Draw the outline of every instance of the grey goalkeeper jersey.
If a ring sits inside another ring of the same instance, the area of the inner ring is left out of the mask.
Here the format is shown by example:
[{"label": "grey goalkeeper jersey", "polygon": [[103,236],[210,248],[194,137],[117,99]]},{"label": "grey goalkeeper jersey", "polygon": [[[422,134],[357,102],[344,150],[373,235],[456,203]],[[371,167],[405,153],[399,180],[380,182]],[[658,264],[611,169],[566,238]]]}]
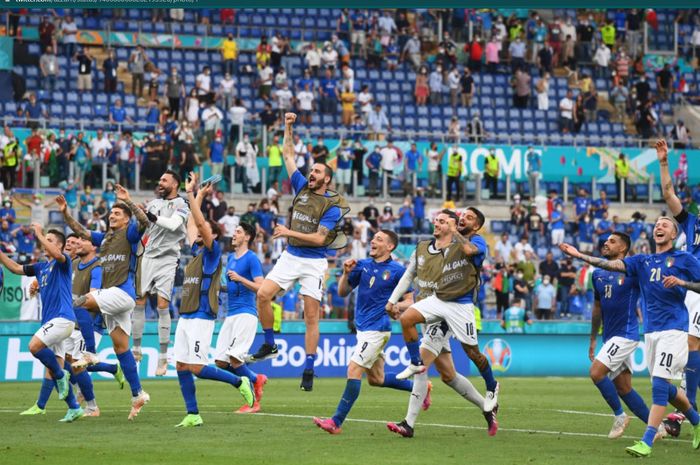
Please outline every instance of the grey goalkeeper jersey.
[{"label": "grey goalkeeper jersey", "polygon": [[142,244],[144,248],[144,252],[143,256],[146,258],[155,258],[169,256],[180,258],[180,242],[185,239],[187,220],[190,212],[189,207],[184,198],[178,196],[172,200],[158,199],[151,200],[147,205],[147,211],[157,216],[161,216],[167,218],[180,217],[182,221],[181,225],[173,232],[152,222],[145,232],[142,238]]}]

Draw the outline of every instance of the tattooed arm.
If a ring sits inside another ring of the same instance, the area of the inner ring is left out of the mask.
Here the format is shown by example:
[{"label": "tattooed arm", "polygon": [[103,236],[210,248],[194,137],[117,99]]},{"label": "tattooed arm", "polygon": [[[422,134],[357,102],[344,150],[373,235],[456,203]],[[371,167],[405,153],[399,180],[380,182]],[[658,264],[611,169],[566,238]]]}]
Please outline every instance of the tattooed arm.
[{"label": "tattooed arm", "polygon": [[683,211],[683,207],[675,192],[668,164],[668,149],[666,141],[663,139],[659,139],[656,144],[657,158],[659,160],[662,191],[663,197],[673,216],[678,216]]},{"label": "tattooed arm", "polygon": [[326,226],[319,226],[318,230],[313,233],[303,233],[291,230],[283,225],[277,225],[274,230],[273,235],[273,239],[280,237],[293,238],[303,242],[310,247],[322,247],[330,231]]},{"label": "tattooed arm", "polygon": [[59,210],[63,215],[64,219],[66,223],[73,232],[78,236],[84,239],[91,240],[91,232],[83,227],[81,224],[70,215],[65,198],[62,196],[58,196],[55,201],[59,208]]},{"label": "tattooed arm", "polygon": [[122,186],[116,183],[115,188],[117,198],[127,206],[136,218],[139,226],[139,231],[144,231],[148,227],[150,223],[147,216],[143,210],[135,204],[133,202],[130,198],[129,192]]},{"label": "tattooed arm", "polygon": [[678,286],[683,287],[687,289],[695,292],[700,294],[700,282],[689,282],[681,279],[675,276],[665,276],[663,279],[663,284],[665,288],[670,288]]},{"label": "tattooed arm", "polygon": [[285,125],[282,150],[282,154],[286,169],[290,178],[297,169],[295,158],[295,154],[293,138],[293,125],[296,119],[296,114],[292,113],[285,113]]},{"label": "tattooed arm", "polygon": [[561,244],[560,247],[563,253],[572,257],[579,259],[596,267],[615,272],[619,272],[626,273],[626,266],[623,260],[618,259],[614,260],[607,260],[603,258],[595,257],[583,254],[574,247],[568,244]]}]

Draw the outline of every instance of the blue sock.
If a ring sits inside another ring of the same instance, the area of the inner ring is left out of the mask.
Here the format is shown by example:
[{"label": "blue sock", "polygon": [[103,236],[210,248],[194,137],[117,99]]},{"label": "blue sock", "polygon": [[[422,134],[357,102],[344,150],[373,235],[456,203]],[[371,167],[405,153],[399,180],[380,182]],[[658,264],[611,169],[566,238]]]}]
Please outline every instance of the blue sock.
[{"label": "blue sock", "polygon": [[92,353],[96,353],[94,330],[94,323],[91,315],[85,308],[77,308],[75,311],[76,320],[85,343],[85,350]]},{"label": "blue sock", "polygon": [[76,380],[79,387],[86,401],[91,401],[95,399],[93,385],[91,377],[87,371],[83,371],[78,374],[73,376]]},{"label": "blue sock", "polygon": [[497,383],[493,375],[492,370],[490,364],[486,361],[486,367],[482,370],[480,370],[480,373],[485,382],[487,391],[493,391],[497,388]]},{"label": "blue sock", "polygon": [[117,365],[103,362],[98,362],[97,364],[86,367],[88,372],[105,372],[110,373],[114,375],[117,371]]},{"label": "blue sock", "polygon": [[63,369],[69,373],[69,381],[74,387],[77,383],[77,379],[75,377],[70,364],[67,360],[64,359],[64,364]]},{"label": "blue sock", "polygon": [[305,364],[305,370],[312,370],[314,369],[314,365],[317,357],[317,354],[308,354],[306,355]]},{"label": "blue sock", "polygon": [[423,365],[422,359],[420,355],[420,341],[410,341],[405,343],[407,347],[411,363],[414,365]]},{"label": "blue sock", "polygon": [[125,352],[117,355],[125,377],[130,386],[131,390],[132,396],[137,396],[142,389],[137,369],[137,365],[130,349]]},{"label": "blue sock", "polygon": [[177,374],[181,391],[183,396],[188,414],[198,414],[198,409],[196,397],[196,390],[194,378],[191,372],[187,371],[179,371],[178,369]]},{"label": "blue sock", "polygon": [[34,357],[41,361],[44,366],[49,369],[52,374],[54,379],[61,379],[64,375],[62,370],[56,358],[55,354],[52,350],[46,347],[34,354]]},{"label": "blue sock", "polygon": [[337,427],[341,426],[359,395],[361,387],[361,380],[353,379],[347,379],[346,386],[344,392],[339,403],[336,412],[332,418]]},{"label": "blue sock", "polygon": [[633,389],[630,392],[624,395],[620,396],[621,398],[631,411],[641,420],[646,424],[648,422],[649,410],[647,406],[641,396]]},{"label": "blue sock", "polygon": [[652,426],[647,426],[646,430],[642,438],[642,441],[648,445],[649,447],[653,447],[653,442],[658,430],[654,427]]},{"label": "blue sock", "polygon": [[250,369],[246,363],[242,365],[233,369],[232,373],[240,377],[245,376],[249,378],[252,383],[257,382],[257,374]]},{"label": "blue sock", "polygon": [[385,373],[384,377],[384,381],[381,387],[386,387],[401,390],[408,391],[412,391],[413,386],[413,382],[410,380],[396,380],[396,374],[392,373]]},{"label": "blue sock", "polygon": [[43,378],[41,387],[39,395],[37,402],[37,406],[42,409],[44,409],[47,403],[54,388],[55,384],[52,379]]},{"label": "blue sock", "polygon": [[[80,407],[74,394],[72,387],[69,385],[68,395],[67,396],[64,400],[68,406],[69,409],[76,409]],[[54,385],[56,388],[57,391],[58,389],[57,384],[55,380],[54,381]]]},{"label": "blue sock", "polygon": [[235,387],[240,387],[241,383],[241,379],[236,375],[225,370],[223,370],[215,366],[207,365],[202,368],[198,377],[204,379],[209,379],[218,381],[230,384]]},{"label": "blue sock", "polygon": [[275,344],[274,331],[271,327],[267,329],[263,329],[264,335],[264,342],[270,345],[274,345]]},{"label": "blue sock", "polygon": [[668,401],[671,402],[676,398],[678,392],[678,388],[674,385],[670,383],[668,383]]},{"label": "blue sock", "polygon": [[700,417],[697,411],[691,407],[691,408],[687,410],[684,414],[690,423],[694,426],[698,425],[700,421]]},{"label": "blue sock", "polygon": [[623,411],[619,396],[612,381],[608,377],[604,377],[602,380],[595,384],[608,404],[615,415],[621,415]]},{"label": "blue sock", "polygon": [[686,377],[686,394],[689,401],[695,410],[697,407],[696,399],[698,387],[700,383],[700,351],[691,351],[689,354],[688,360],[685,371]]}]

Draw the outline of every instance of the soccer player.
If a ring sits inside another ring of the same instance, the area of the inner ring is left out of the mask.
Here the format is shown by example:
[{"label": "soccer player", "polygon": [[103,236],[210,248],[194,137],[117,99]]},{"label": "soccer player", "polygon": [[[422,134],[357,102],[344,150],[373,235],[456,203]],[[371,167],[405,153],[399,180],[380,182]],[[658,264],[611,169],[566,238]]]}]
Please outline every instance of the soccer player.
[{"label": "soccer player", "polygon": [[[592,316],[589,352],[589,359],[593,362],[590,369],[591,379],[615,415],[613,425],[608,435],[611,440],[621,437],[630,421],[630,417],[624,412],[620,400],[621,398],[632,412],[646,424],[648,422],[649,410],[641,397],[632,387],[632,359],[639,342],[639,327],[637,315],[637,305],[640,295],[638,279],[634,277],[626,277],[623,273],[597,269],[593,273],[593,284],[595,299]],[[631,242],[628,235],[613,231],[600,250],[606,260],[623,260],[629,251]],[[603,329],[603,345],[596,356],[595,352],[601,321]]]},{"label": "soccer player", "polygon": [[190,217],[187,224],[187,238],[192,247],[193,258],[185,269],[180,316],[177,324],[174,347],[177,373],[181,391],[186,405],[187,415],[176,427],[191,427],[203,425],[203,420],[199,414],[195,390],[194,375],[200,378],[214,380],[230,384],[238,389],[250,408],[255,401],[251,382],[246,376],[239,377],[223,369],[208,364],[208,356],[216,318],[218,311],[218,302],[220,285],[222,248],[218,240],[220,230],[217,223],[205,220],[201,208],[202,200],[214,191],[210,185],[202,186],[195,196],[197,177],[191,172],[185,188],[192,208]]},{"label": "soccer player", "polygon": [[479,269],[488,250],[485,240],[476,233],[485,221],[483,214],[472,206],[466,210],[464,218],[465,228],[469,230],[467,238],[457,232],[457,223],[462,220],[451,210],[442,210],[435,220],[434,239],[419,242],[404,277],[387,304],[387,311],[396,303],[415,276],[421,288],[433,288],[434,294],[416,303],[401,315],[402,329],[411,360],[409,366],[397,376],[404,379],[427,370],[420,357],[420,345],[416,325],[420,323],[430,324],[445,321],[471,360],[475,363],[486,383],[487,393],[484,411],[491,411],[496,406],[499,386],[494,377],[487,359],[478,348],[473,299],[479,284]]},{"label": "soccer player", "polygon": [[[20,265],[0,251],[0,262],[11,272],[18,275],[35,276],[39,283],[39,291],[43,303],[42,326],[33,336],[29,344],[29,351],[47,368],[40,392],[47,398],[55,386],[60,400],[65,400],[68,405],[68,410],[61,422],[71,422],[83,416],[84,412],[77,402],[69,382],[69,373],[63,369],[66,339],[69,338],[75,326],[75,317],[71,300],[71,260],[63,251],[65,243],[65,236],[57,230],[49,230],[45,237],[41,224],[33,223],[32,227],[37,240],[51,260],[30,265]],[[45,406],[35,405],[36,409],[43,410]]]},{"label": "soccer player", "polygon": [[143,249],[138,265],[136,280],[138,298],[133,316],[134,357],[141,361],[142,353],[141,346],[145,320],[145,301],[148,294],[157,294],[159,352],[156,376],[165,376],[168,365],[167,355],[171,329],[171,320],[169,308],[177,269],[180,257],[180,243],[185,239],[187,219],[190,212],[185,199],[178,195],[181,179],[177,173],[169,169],[160,177],[156,191],[159,197],[150,201],[146,206],[146,212],[149,222],[141,241]]},{"label": "soccer player", "polygon": [[[131,313],[135,305],[134,271],[136,258],[136,252],[142,234],[148,223],[148,219],[142,210],[131,201],[128,191],[120,185],[115,185],[118,202],[112,207],[109,217],[109,230],[105,233],[87,230],[70,215],[65,199],[61,196],[57,197],[56,202],[67,224],[79,237],[90,240],[95,245],[100,247],[100,255],[102,270],[101,288],[78,297],[73,303],[77,307],[84,307],[89,311],[102,313],[107,330],[113,343],[114,350],[132,393],[132,404],[128,419],[133,420],[150,400],[149,394],[142,389],[135,360],[129,346],[129,338],[131,331]],[[137,222],[131,221],[132,215],[137,218]]]},{"label": "soccer player", "polygon": [[[479,210],[469,207],[460,219],[451,210],[443,210],[435,219],[434,240],[421,242],[412,256],[406,274],[392,294],[386,307],[387,312],[396,313],[395,303],[405,288],[415,276],[421,299],[400,317],[404,328],[404,315],[413,310],[419,315],[407,315],[411,319],[428,322],[422,342],[418,344],[414,324],[412,339],[407,344],[415,370],[414,385],[407,414],[404,420],[398,423],[387,423],[387,429],[405,437],[412,437],[420,403],[428,394],[427,368],[434,362],[444,382],[463,397],[481,409],[487,422],[489,435],[494,436],[499,428],[496,416],[498,408],[497,398],[499,387],[493,376],[488,360],[479,350],[476,338],[476,323],[472,305],[457,305],[451,302],[440,302],[438,295],[445,296],[445,285],[454,282],[464,282],[468,290],[478,275],[478,269],[483,262],[486,249],[485,241],[476,233],[483,225],[485,219]],[[469,357],[479,369],[486,382],[487,398],[482,397],[467,378],[456,372],[451,354],[449,339],[455,334],[452,327],[457,327],[461,334],[458,338]],[[423,313],[444,307],[451,313],[448,317],[440,318],[429,314],[423,317]],[[443,262],[452,259],[454,254],[460,255],[459,250],[474,258]],[[443,281],[434,281],[440,275],[453,277]],[[477,282],[468,294],[471,298],[475,294]],[[411,376],[409,368],[398,376]],[[463,245],[467,240],[472,245],[467,248]],[[417,345],[418,357],[410,353],[416,350]],[[464,319],[460,324],[454,319]],[[464,288],[456,292],[462,294]]]},{"label": "soccer player", "polygon": [[[668,147],[665,139],[659,139],[656,144],[657,157],[659,161],[663,197],[671,213],[679,224],[686,236],[686,250],[700,260],[700,220],[697,215],[691,213],[684,209],[681,202],[675,193],[673,184],[668,165]],[[688,345],[689,349],[688,362],[685,369],[685,390],[689,401],[697,411],[697,392],[700,382],[700,294],[689,290],[686,294],[685,304],[689,313]],[[680,434],[680,427],[681,417],[674,435]],[[678,419],[678,412],[672,416],[668,419]]]},{"label": "soccer player", "polygon": [[336,229],[339,222],[349,210],[344,199],[336,193],[328,190],[333,174],[331,168],[323,163],[313,163],[307,180],[298,170],[295,161],[292,127],[296,118],[295,113],[286,113],[283,147],[283,157],[295,195],[292,206],[290,226],[276,225],[272,238],[287,238],[288,246],[265,279],[257,293],[258,314],[264,331],[265,342],[248,360],[255,361],[276,357],[278,353],[274,338],[272,300],[281,290],[285,291],[298,280],[301,286],[300,294],[304,299],[304,316],[306,327],[305,341],[306,359],[301,385],[302,390],[310,392],[313,388],[314,366],[319,338],[318,325],[324,278],[328,265],[326,254],[327,249],[345,246],[346,237]]},{"label": "soccer player", "polygon": [[642,440],[625,449],[629,454],[642,457],[651,455],[653,442],[663,418],[666,407],[669,402],[684,413],[694,428],[693,447],[700,448],[700,418],[689,402],[684,392],[676,389],[671,380],[681,379],[688,356],[687,334],[688,328],[688,312],[684,302],[686,291],[684,287],[700,280],[700,264],[690,253],[673,249],[673,243],[678,235],[678,226],[674,219],[669,217],[660,217],[655,224],[653,234],[656,247],[656,254],[641,254],[621,259],[609,260],[583,254],[569,244],[559,245],[562,251],[571,257],[580,259],[594,266],[614,272],[623,273],[628,277],[638,280],[644,307],[644,326],[649,372],[652,377],[652,405],[648,418],[647,428]]},{"label": "soccer player", "polygon": [[[403,275],[405,268],[400,264],[392,260],[391,254],[398,244],[398,236],[391,230],[379,230],[370,243],[370,258],[358,261],[353,259],[345,261],[343,265],[343,273],[338,282],[339,294],[344,297],[350,294],[354,288],[358,288],[355,312],[355,321],[357,329],[357,343],[348,367],[346,387],[333,418],[313,418],[314,424],[331,434],[341,434],[341,426],[360,393],[362,376],[366,373],[369,384],[373,386],[387,387],[411,392],[414,383],[408,380],[398,380],[395,374],[384,372],[383,349],[391,337],[391,321],[384,308],[387,300]],[[404,300],[399,305],[406,309],[414,300],[409,289],[403,296]],[[431,403],[428,396],[423,406],[426,410]]]},{"label": "soccer player", "polygon": [[262,265],[256,254],[249,249],[256,237],[256,228],[248,223],[242,222],[237,226],[231,241],[232,251],[228,254],[226,269],[226,291],[228,295],[228,312],[218,336],[215,359],[217,366],[240,376],[245,376],[254,384],[255,402],[253,406],[243,405],[236,413],[257,413],[260,409],[260,402],[267,379],[265,375],[255,373],[246,365],[245,361],[256,334],[258,321],[256,303],[256,293],[263,281]]}]

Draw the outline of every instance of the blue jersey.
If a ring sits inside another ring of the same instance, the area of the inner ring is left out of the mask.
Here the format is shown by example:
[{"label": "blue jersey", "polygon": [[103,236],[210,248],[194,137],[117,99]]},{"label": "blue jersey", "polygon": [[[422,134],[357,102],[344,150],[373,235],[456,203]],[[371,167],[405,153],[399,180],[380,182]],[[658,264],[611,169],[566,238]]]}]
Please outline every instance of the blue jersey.
[{"label": "blue jersey", "polygon": [[[137,222],[132,221],[128,224],[126,237],[131,245],[131,258],[129,266],[129,273],[125,280],[119,285],[117,287],[123,290],[133,298],[136,299],[134,283],[134,277],[136,266],[136,254],[138,245],[140,242],[142,234],[139,230]],[[91,234],[91,240],[94,246],[100,247],[107,233],[92,231]]]},{"label": "blue jersey", "polygon": [[592,205],[595,210],[594,213],[594,218],[598,219],[602,219],[603,217],[603,213],[608,210],[609,203],[607,199],[606,200],[600,199],[596,199],[598,200],[593,201]]},{"label": "blue jersey", "polygon": [[580,216],[585,213],[590,209],[591,205],[591,200],[587,197],[577,197],[574,199],[575,211],[577,216]]},{"label": "blue jersey", "polygon": [[383,262],[377,262],[373,259],[369,258],[359,261],[348,277],[348,282],[351,287],[358,287],[355,311],[355,324],[358,331],[391,331],[391,320],[384,309],[394,289],[405,272],[405,268],[400,264],[390,259]]},{"label": "blue jersey", "polygon": [[644,303],[644,329],[645,333],[668,330],[675,330],[688,331],[689,315],[684,302],[686,294],[686,289],[679,286],[667,289],[663,285],[663,277],[672,275],[689,282],[700,282],[700,263],[689,253],[677,250],[672,250],[667,252],[647,255],[638,255],[624,259],[628,277],[637,277]]},{"label": "blue jersey", "polygon": [[623,273],[609,271],[600,269],[596,269],[593,273],[593,287],[596,301],[600,301],[603,327],[603,340],[606,341],[613,337],[617,336],[636,341],[639,341],[639,327],[636,310],[640,292],[637,278],[627,276]]},{"label": "blue jersey", "polygon": [[54,259],[47,262],[42,262],[31,265],[25,265],[23,268],[24,274],[28,276],[35,276],[39,284],[39,290],[42,303],[42,324],[56,318],[64,318],[71,321],[76,321],[72,303],[72,272],[71,259],[64,253],[65,261],[66,262],[62,263]]},{"label": "blue jersey", "polygon": [[640,237],[642,231],[645,230],[646,225],[641,221],[634,221],[629,224],[629,232],[630,238],[633,243]]},{"label": "blue jersey", "polygon": [[[238,282],[230,281],[226,275],[228,302],[228,307],[227,316],[231,316],[239,314],[245,313],[257,316],[256,299],[256,293]],[[255,278],[263,276],[261,263],[256,254],[249,250],[239,258],[237,258],[234,251],[228,255],[225,273],[232,271],[236,272],[240,276],[250,281],[254,281]]]},{"label": "blue jersey", "polygon": [[[326,258],[327,247],[308,247],[288,245],[287,250],[291,255],[303,258]],[[324,213],[319,223],[319,227],[326,227],[329,231],[333,231],[341,218],[341,210],[337,206],[333,206]],[[295,171],[291,177],[292,186],[294,191],[295,196],[308,185],[308,181],[299,171]]]},{"label": "blue jersey", "polygon": [[203,253],[202,264],[202,276],[200,296],[200,302],[199,309],[194,312],[180,315],[181,318],[188,319],[192,319],[196,318],[201,319],[212,320],[216,319],[216,315],[212,315],[208,290],[212,284],[212,276],[215,272],[221,261],[222,251],[219,241],[213,240],[211,250],[197,244],[192,246],[192,255],[196,256]]},{"label": "blue jersey", "polygon": [[551,230],[559,230],[565,228],[564,221],[563,213],[556,210],[551,213],[550,226]]},{"label": "blue jersey", "polygon": [[578,238],[579,242],[592,243],[593,237],[594,227],[592,223],[587,223],[584,221],[580,221],[579,223]]},{"label": "blue jersey", "polygon": [[700,260],[700,222],[697,215],[692,214],[684,210],[681,214],[676,217],[676,219],[679,223],[682,230],[686,236],[686,250]]},{"label": "blue jersey", "polygon": [[283,311],[292,312],[296,311],[297,303],[299,299],[299,295],[297,290],[292,286],[284,295],[282,298],[282,305]]},{"label": "blue jersey", "polygon": [[606,219],[602,219],[598,224],[598,229],[602,230],[603,232],[599,234],[599,240],[603,241],[608,239],[611,233],[610,229],[612,225],[612,223],[608,220]]},{"label": "blue jersey", "polygon": [[333,307],[345,307],[346,303],[345,298],[339,295],[339,291],[338,282],[336,281],[329,285],[327,290],[327,294],[329,298],[328,300],[328,304]]},{"label": "blue jersey", "polygon": [[21,254],[32,254],[34,250],[35,242],[35,237],[32,232],[26,233],[20,229],[16,234],[17,244],[17,252]]},{"label": "blue jersey", "polygon": [[[470,258],[475,267],[479,269],[481,268],[484,260],[488,252],[488,247],[486,242],[482,236],[478,235],[474,235],[469,239],[472,244],[478,248],[479,251],[480,252]],[[454,300],[455,302],[462,303],[473,303],[474,297],[474,293],[472,289],[468,293]]]}]

